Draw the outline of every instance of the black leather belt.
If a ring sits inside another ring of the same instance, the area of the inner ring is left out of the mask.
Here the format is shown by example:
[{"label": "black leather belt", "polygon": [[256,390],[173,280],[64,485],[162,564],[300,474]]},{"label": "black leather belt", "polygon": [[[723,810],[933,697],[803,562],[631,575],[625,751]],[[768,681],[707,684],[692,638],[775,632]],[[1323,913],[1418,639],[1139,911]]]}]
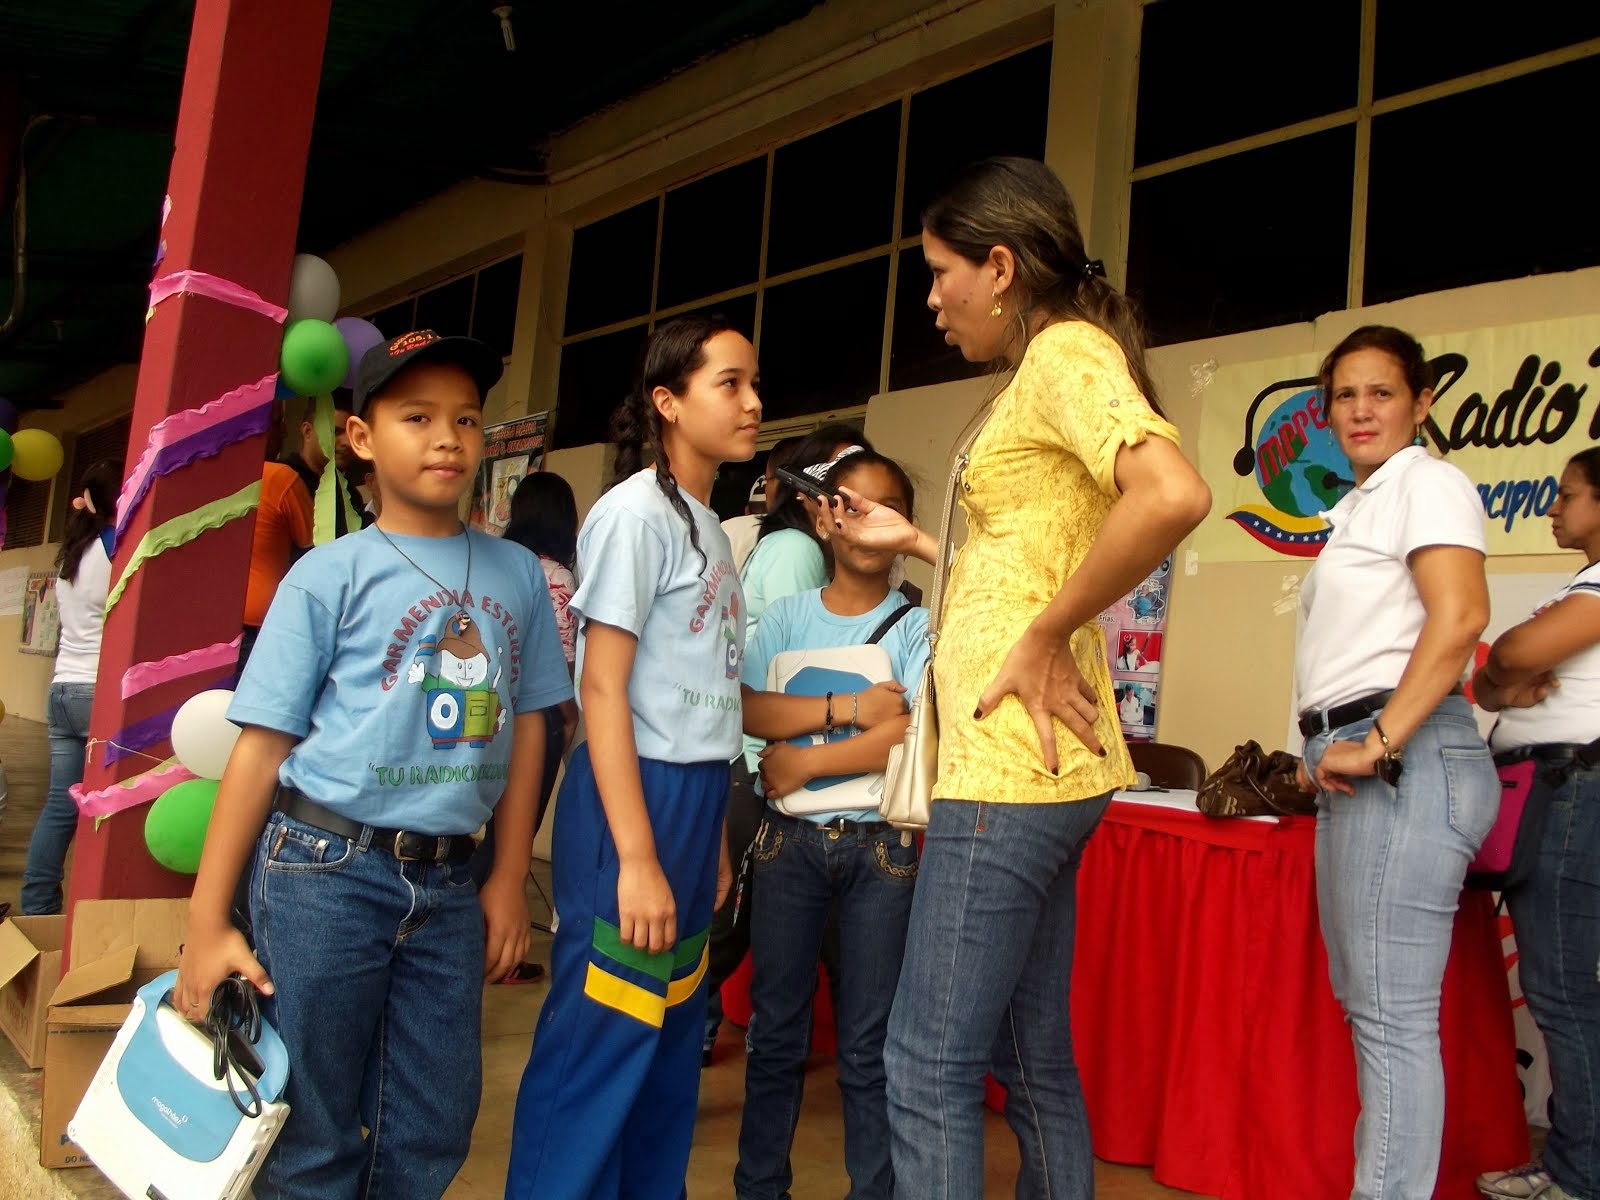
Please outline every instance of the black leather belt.
[{"label": "black leather belt", "polygon": [[1299,716],[1298,727],[1303,737],[1308,738],[1343,727],[1381,711],[1394,694],[1393,688],[1364,696],[1352,701],[1323,710],[1308,710]]},{"label": "black leather belt", "polygon": [[470,857],[476,845],[472,837],[464,835],[430,835],[401,830],[368,826],[345,817],[315,802],[296,789],[280,786],[274,807],[292,819],[358,843],[371,830],[367,845],[386,852],[402,862],[460,862]]},{"label": "black leather belt", "polygon": [[792,822],[805,828],[817,829],[841,835],[850,835],[873,836],[893,828],[888,822],[861,822],[838,816],[825,824],[789,814],[783,813],[775,809],[769,809],[768,817],[776,817],[781,821]]},{"label": "black leather belt", "polygon": [[1579,744],[1573,743],[1549,743],[1523,747],[1495,754],[1494,761],[1497,766],[1508,766],[1520,761],[1534,760],[1543,764],[1556,765],[1576,764],[1586,768],[1600,764],[1600,743]]},{"label": "black leather belt", "polygon": [[[1352,701],[1323,710],[1307,710],[1298,717],[1298,727],[1303,737],[1308,738],[1346,726],[1382,711],[1394,694],[1394,688],[1372,693]],[[1449,695],[1462,695],[1462,690],[1459,686],[1452,689]]]}]

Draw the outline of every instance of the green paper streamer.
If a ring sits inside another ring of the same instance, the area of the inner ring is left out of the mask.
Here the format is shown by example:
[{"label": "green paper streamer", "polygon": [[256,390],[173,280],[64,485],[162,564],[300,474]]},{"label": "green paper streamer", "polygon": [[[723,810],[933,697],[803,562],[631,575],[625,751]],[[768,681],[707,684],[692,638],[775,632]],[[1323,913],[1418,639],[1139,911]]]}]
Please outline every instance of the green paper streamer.
[{"label": "green paper streamer", "polygon": [[146,561],[195,539],[203,533],[250,514],[259,505],[261,481],[257,479],[236,493],[208,503],[150,529],[140,540],[119,579],[107,597],[105,612],[108,617],[134,574]]},{"label": "green paper streamer", "polygon": [[337,537],[336,505],[343,507],[347,532],[361,528],[360,518],[338,476],[334,444],[332,395],[315,397],[313,421],[319,447],[326,459],[314,499],[313,545],[322,545]]}]

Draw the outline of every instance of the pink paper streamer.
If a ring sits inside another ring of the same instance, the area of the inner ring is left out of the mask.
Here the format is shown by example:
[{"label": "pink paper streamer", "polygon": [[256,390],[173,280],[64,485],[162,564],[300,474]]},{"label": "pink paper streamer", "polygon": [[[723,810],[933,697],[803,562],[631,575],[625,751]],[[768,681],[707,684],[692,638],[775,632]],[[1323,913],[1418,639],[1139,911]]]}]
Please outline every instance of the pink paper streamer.
[{"label": "pink paper streamer", "polygon": [[151,428],[146,448],[125,481],[117,503],[116,526],[119,531],[124,528],[132,510],[147,490],[156,466],[157,455],[163,448],[257,408],[272,403],[278,375],[274,372],[253,383],[243,385],[204,405],[168,416]]},{"label": "pink paper streamer", "polygon": [[283,323],[287,317],[287,309],[266,300],[253,291],[242,285],[205,272],[185,270],[167,274],[154,280],[150,286],[150,311],[172,296],[183,294],[203,296],[267,316],[276,322]]},{"label": "pink paper streamer", "polygon": [[180,654],[136,664],[126,670],[121,683],[121,696],[125,699],[156,686],[192,675],[233,665],[237,660],[242,640],[241,634],[226,642],[221,642]]},{"label": "pink paper streamer", "polygon": [[154,800],[174,785],[198,778],[173,757],[151,769],[109,786],[85,793],[81,783],[73,786],[69,792],[82,814],[91,817],[102,818]]}]

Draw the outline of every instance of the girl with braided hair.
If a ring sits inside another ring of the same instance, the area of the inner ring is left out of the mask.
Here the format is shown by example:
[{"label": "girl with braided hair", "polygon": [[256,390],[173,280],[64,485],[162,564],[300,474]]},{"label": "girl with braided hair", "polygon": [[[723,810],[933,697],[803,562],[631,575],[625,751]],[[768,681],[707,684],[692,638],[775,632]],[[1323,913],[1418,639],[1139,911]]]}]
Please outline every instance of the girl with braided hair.
[{"label": "girl with braided hair", "polygon": [[579,587],[568,605],[580,621],[576,675],[589,738],[573,752],[556,810],[552,854],[555,907],[562,917],[552,952],[552,980],[518,1098],[506,1195],[509,1200],[682,1195],[697,1105],[709,924],[731,878],[723,823],[730,762],[741,748],[740,678],[745,636],[744,601],[730,545],[708,501],[719,464],[753,458],[761,413],[754,348],[721,318],[694,316],[660,325],[645,346],[639,383],[616,414],[617,479],[585,521],[578,540]]}]

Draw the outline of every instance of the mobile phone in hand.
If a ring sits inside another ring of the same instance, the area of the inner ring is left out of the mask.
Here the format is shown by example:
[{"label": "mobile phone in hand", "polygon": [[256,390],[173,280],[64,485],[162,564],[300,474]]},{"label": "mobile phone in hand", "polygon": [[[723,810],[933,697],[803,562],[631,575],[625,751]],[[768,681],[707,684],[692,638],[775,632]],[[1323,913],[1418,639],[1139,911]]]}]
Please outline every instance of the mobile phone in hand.
[{"label": "mobile phone in hand", "polygon": [[795,490],[816,500],[829,507],[839,497],[827,491],[811,477],[779,466],[774,475],[782,482],[787,484]]}]

